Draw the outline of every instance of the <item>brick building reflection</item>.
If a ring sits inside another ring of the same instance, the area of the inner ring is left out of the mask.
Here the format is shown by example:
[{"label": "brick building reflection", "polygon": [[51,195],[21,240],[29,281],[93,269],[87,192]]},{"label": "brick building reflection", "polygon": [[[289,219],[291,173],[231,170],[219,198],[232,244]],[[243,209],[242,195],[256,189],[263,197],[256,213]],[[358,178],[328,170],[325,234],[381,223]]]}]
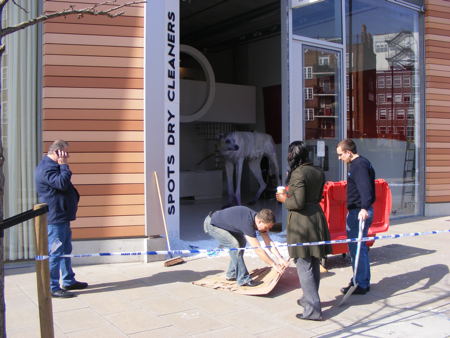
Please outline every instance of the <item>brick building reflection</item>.
[{"label": "brick building reflection", "polygon": [[402,32],[394,34],[385,34],[372,37],[363,25],[359,43],[355,43],[349,47],[347,55],[347,129],[349,137],[357,138],[361,137],[368,138],[385,138],[401,140],[414,141],[415,101],[415,40],[412,32]]}]

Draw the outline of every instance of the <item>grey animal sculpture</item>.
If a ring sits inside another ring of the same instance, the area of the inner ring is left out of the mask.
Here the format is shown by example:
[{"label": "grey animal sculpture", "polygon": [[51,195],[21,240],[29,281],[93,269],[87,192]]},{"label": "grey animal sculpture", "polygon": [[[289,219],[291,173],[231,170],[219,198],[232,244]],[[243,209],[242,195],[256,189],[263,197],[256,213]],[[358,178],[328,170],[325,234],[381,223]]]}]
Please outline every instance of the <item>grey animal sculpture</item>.
[{"label": "grey animal sculpture", "polygon": [[[274,141],[269,134],[254,132],[247,132],[236,131],[227,134],[220,139],[219,151],[224,158],[227,181],[228,197],[228,201],[229,205],[241,205],[241,186],[242,172],[244,161],[247,160],[250,169],[258,183],[259,187],[255,196],[252,202],[257,201],[266,188],[267,185],[263,178],[260,165],[261,161],[264,156],[268,157],[271,174],[276,176],[278,185],[280,185],[279,167],[277,160]],[[236,175],[235,179],[236,185],[234,185],[234,174]]]}]

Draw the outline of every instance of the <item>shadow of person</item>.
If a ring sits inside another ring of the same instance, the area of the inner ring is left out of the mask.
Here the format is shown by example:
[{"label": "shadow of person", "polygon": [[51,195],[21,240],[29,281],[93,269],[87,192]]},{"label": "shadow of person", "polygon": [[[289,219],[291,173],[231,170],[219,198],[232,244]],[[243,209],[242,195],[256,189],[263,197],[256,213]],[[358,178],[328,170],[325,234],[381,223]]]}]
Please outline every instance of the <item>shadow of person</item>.
[{"label": "shadow of person", "polygon": [[213,275],[224,271],[221,270],[210,270],[201,272],[197,272],[189,270],[178,270],[174,271],[166,271],[157,273],[150,276],[114,282],[110,282],[90,284],[88,289],[82,290],[82,294],[92,293],[109,292],[142,287],[149,287],[174,283],[179,282],[186,283],[190,283],[194,281],[199,280],[209,275]]},{"label": "shadow of person", "polygon": [[[344,311],[349,306],[353,304],[361,305],[366,304],[370,304],[379,300],[386,300],[385,306],[389,306],[388,299],[393,296],[404,296],[422,290],[428,289],[433,285],[437,283],[445,277],[449,272],[448,266],[443,264],[434,264],[436,265],[427,266],[415,271],[408,272],[389,277],[385,277],[377,283],[371,284],[371,291],[365,295],[352,295],[342,307],[337,306],[344,295],[340,295],[333,301],[322,303],[322,307],[333,306],[325,311],[323,313],[324,318],[331,318]],[[432,303],[444,297],[448,297],[449,292],[445,290],[445,295],[435,297],[423,302],[410,306],[409,304],[408,309],[411,309]],[[398,309],[398,311],[403,311],[403,309]]]},{"label": "shadow of person", "polygon": [[[393,243],[395,244],[391,244],[378,247],[372,247],[369,251],[371,266],[375,266],[395,262],[406,259],[410,259],[416,257],[422,257],[436,252],[436,250],[432,250],[426,249],[401,244],[397,244]],[[395,254],[391,253],[395,252]]]},{"label": "shadow of person", "polygon": [[[431,250],[399,244],[391,244],[377,247],[372,247],[369,249],[370,263],[371,267],[413,258],[431,254],[436,252],[436,250]],[[350,266],[351,262],[350,256],[348,254],[344,257],[341,255],[331,255],[326,258],[326,267],[329,269],[340,268]]]}]

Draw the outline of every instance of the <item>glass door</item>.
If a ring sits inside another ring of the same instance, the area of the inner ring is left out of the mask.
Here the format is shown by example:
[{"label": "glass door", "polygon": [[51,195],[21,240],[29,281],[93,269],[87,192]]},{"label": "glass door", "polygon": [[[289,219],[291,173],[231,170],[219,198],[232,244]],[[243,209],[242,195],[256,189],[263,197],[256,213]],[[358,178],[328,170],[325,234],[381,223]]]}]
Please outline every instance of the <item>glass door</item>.
[{"label": "glass door", "polygon": [[310,158],[316,166],[320,166],[324,170],[327,180],[337,181],[341,179],[340,172],[340,165],[335,154],[335,148],[340,139],[340,118],[342,109],[341,100],[341,87],[340,83],[341,77],[341,52],[309,45],[303,45],[302,49],[303,71],[303,105],[304,139],[310,151]]},{"label": "glass door", "polygon": [[342,50],[328,47],[308,42],[303,42],[293,40],[292,59],[293,68],[290,76],[290,141],[297,139],[305,141],[309,150],[309,157],[312,162],[324,170],[327,180],[338,181],[343,179],[343,167],[336,155],[335,149],[337,144],[343,137],[343,130],[342,123],[343,119],[342,62]]}]

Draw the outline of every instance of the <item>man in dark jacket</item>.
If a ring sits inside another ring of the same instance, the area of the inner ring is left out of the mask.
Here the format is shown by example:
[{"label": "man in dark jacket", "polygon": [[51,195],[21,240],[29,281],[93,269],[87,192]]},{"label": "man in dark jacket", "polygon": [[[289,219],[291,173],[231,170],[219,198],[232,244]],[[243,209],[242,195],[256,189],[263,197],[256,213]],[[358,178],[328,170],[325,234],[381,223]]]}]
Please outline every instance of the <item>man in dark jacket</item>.
[{"label": "man in dark jacket", "polygon": [[[63,255],[71,254],[72,250],[70,222],[76,219],[76,215],[79,198],[79,194],[71,182],[71,172],[68,165],[69,152],[68,151],[68,142],[61,140],[56,140],[50,146],[47,154],[38,165],[35,171],[35,180],[39,201],[48,205],[49,211],[47,216],[48,222],[48,240],[50,275],[50,288],[53,297],[68,298],[76,295],[66,290],[74,290],[87,288],[88,284],[84,282],[75,281],[75,275],[72,269],[71,260],[69,257],[60,257]],[[60,276],[62,279],[62,287],[60,287]]]},{"label": "man in dark jacket", "polygon": [[[362,156],[358,155],[356,145],[351,139],[345,139],[338,143],[337,148],[337,154],[340,160],[349,165],[347,181],[347,206],[348,212],[346,226],[347,234],[348,238],[357,238],[359,231],[359,220],[364,221],[363,237],[367,237],[368,231],[373,219],[373,209],[372,205],[375,201],[375,172],[370,162]],[[368,247],[362,242],[357,272],[355,278],[358,286],[352,294],[364,294],[370,291],[370,263],[368,253]],[[353,264],[355,260],[357,243],[349,243],[348,245]],[[345,295],[353,284],[352,280],[349,285],[340,290]]]}]

